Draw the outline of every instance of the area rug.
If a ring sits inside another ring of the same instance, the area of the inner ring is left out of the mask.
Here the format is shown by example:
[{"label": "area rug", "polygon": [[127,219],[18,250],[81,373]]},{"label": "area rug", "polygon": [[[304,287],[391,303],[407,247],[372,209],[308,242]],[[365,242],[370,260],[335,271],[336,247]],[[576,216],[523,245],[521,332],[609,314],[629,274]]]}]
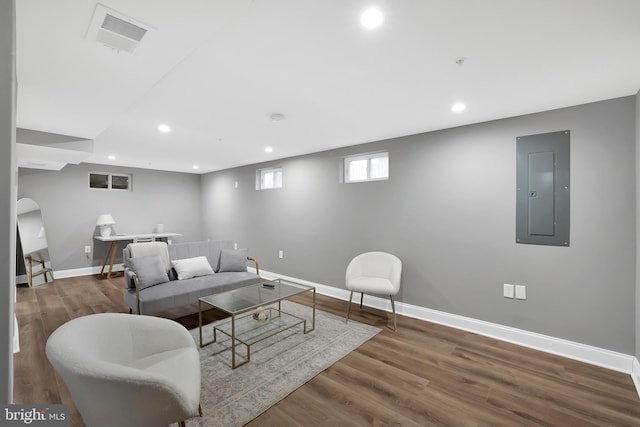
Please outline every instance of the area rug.
[{"label": "area rug", "polygon": [[[200,349],[202,380],[201,400],[204,416],[187,420],[187,426],[222,426],[227,427],[242,426],[255,418],[302,385],[377,334],[380,329],[354,321],[345,322],[344,318],[317,310],[315,330],[304,335],[301,324],[251,347],[251,362],[231,370],[230,339],[218,333],[218,342]],[[310,319],[312,308],[284,300],[282,304],[283,311]],[[205,343],[212,338],[212,326],[208,325],[202,330]],[[197,328],[191,331],[195,341],[199,343]],[[244,352],[244,346],[240,346],[240,351]]]}]

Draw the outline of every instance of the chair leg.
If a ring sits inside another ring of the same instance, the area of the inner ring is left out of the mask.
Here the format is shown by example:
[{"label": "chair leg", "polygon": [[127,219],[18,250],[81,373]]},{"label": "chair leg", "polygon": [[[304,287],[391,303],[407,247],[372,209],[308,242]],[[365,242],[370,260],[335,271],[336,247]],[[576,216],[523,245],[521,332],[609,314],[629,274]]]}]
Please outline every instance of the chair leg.
[{"label": "chair leg", "polygon": [[347,311],[345,323],[347,323],[349,319],[349,316],[352,299],[353,295],[353,291],[350,292],[350,297],[349,299]]},{"label": "chair leg", "polygon": [[365,293],[361,292],[360,308],[362,311],[363,305],[363,298],[364,294]]},{"label": "chair leg", "polygon": [[199,402],[198,413],[201,418],[203,415],[203,413],[202,408],[200,403]]},{"label": "chair leg", "polygon": [[185,421],[179,421],[178,425],[180,426],[178,427],[186,427],[186,425]]},{"label": "chair leg", "polygon": [[391,304],[393,313],[393,321],[394,325],[393,330],[395,331],[397,330],[396,315],[395,305],[394,302],[393,295],[390,295]]},{"label": "chair leg", "polygon": [[45,283],[49,283],[48,282],[46,267],[45,262],[43,261],[41,261],[41,268],[44,272],[44,277]]},{"label": "chair leg", "polygon": [[27,276],[29,288],[33,286],[32,265],[32,260],[31,256],[26,256],[25,259],[26,263],[25,261],[27,272]]}]

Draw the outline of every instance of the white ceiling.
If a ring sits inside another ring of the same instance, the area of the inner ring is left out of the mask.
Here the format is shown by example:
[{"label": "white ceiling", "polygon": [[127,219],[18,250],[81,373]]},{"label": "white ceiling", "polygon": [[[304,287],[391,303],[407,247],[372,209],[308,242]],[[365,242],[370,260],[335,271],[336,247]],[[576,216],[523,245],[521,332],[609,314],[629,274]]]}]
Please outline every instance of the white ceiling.
[{"label": "white ceiling", "polygon": [[[101,4],[152,27],[133,54],[116,51],[84,38],[98,2],[86,0],[18,0],[17,5],[17,66],[18,82],[17,127],[95,140],[94,151],[86,162],[196,173],[201,173],[393,137],[451,127],[635,94],[640,88],[640,0],[228,0],[104,0]],[[359,16],[369,5],[377,5],[385,15],[383,25],[373,30],[360,27]],[[451,104],[463,100],[468,107],[464,113],[451,113]],[[166,135],[157,131],[157,124],[168,123],[173,130]],[[270,113],[283,113],[287,119],[272,122]],[[469,58],[461,67],[455,63],[459,57]],[[273,153],[264,152],[265,146],[273,146]]]}]

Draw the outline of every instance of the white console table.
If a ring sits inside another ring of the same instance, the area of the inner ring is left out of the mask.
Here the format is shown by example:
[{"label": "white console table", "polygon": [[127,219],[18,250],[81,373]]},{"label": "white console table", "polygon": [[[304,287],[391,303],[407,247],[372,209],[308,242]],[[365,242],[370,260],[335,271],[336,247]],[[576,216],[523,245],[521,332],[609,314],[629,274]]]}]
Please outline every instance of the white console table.
[{"label": "white console table", "polygon": [[111,278],[116,254],[118,250],[119,242],[124,241],[132,241],[140,239],[159,240],[165,239],[182,235],[179,233],[149,233],[147,234],[134,234],[102,236],[98,235],[94,236],[94,239],[103,242],[109,242],[109,247],[105,256],[100,274],[104,275],[104,270],[108,262],[109,264],[109,269],[107,274],[107,278]]}]

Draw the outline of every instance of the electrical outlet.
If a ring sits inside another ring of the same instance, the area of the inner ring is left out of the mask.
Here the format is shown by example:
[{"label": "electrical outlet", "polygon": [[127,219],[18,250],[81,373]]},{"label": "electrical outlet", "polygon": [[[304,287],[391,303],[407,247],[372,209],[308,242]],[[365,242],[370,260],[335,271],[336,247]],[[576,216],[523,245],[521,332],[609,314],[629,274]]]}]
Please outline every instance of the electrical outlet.
[{"label": "electrical outlet", "polygon": [[238,247],[237,243],[234,243],[234,249],[237,250],[238,248]]},{"label": "electrical outlet", "polygon": [[503,296],[506,298],[514,299],[514,285],[512,284],[504,284],[503,287]]},{"label": "electrical outlet", "polygon": [[284,255],[284,254],[283,250],[279,250],[279,251],[278,255],[279,259],[283,259]]},{"label": "electrical outlet", "polygon": [[526,300],[526,286],[522,285],[516,285],[515,288],[515,298],[521,300]]},{"label": "electrical outlet", "polygon": [[91,252],[91,246],[87,246],[89,245],[85,246],[84,251],[85,254],[90,254]]}]

